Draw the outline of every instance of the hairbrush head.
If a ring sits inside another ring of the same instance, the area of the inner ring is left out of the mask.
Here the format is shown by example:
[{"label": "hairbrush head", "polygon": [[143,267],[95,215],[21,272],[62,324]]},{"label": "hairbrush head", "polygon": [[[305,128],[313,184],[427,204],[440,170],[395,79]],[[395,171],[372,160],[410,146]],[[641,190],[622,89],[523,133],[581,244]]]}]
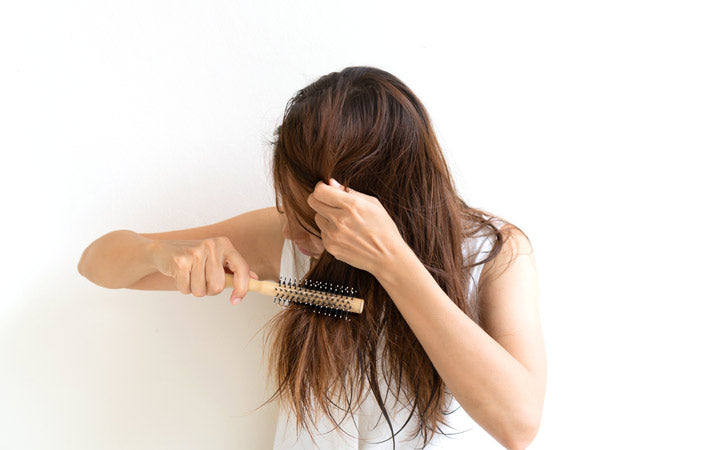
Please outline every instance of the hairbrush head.
[{"label": "hairbrush head", "polygon": [[[300,282],[295,278],[281,277],[279,283],[268,280],[261,281],[253,279],[249,280],[248,290],[273,297],[275,302],[283,306],[293,304],[305,306],[316,313],[328,316],[348,319],[349,313],[362,313],[364,305],[364,300],[353,296],[357,291],[352,288],[336,285],[328,282],[314,281],[305,279]],[[226,287],[234,287],[234,275],[226,273]]]},{"label": "hairbrush head", "polygon": [[361,313],[364,305],[364,300],[352,296],[356,293],[355,289],[326,282],[305,279],[299,282],[296,278],[280,277],[280,282],[275,291],[275,302],[285,306],[291,303],[308,306],[315,313],[332,317],[348,319],[349,313]]}]

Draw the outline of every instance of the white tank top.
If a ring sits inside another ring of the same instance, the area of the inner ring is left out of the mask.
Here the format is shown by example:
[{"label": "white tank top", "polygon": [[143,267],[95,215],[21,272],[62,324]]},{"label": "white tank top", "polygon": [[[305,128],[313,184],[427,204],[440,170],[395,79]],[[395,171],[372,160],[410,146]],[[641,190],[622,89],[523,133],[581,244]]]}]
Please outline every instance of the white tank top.
[{"label": "white tank top", "polygon": [[[330,449],[335,450],[377,450],[393,448],[390,429],[371,393],[361,402],[357,413],[352,417],[348,414],[340,424],[343,431],[333,430],[334,424],[330,418],[322,417],[317,420],[318,432],[313,434],[315,444],[308,433],[302,429],[296,434],[296,419],[280,402],[274,442],[274,450]],[[436,433],[425,448],[430,449],[505,449],[497,441],[471,418],[453,397],[450,404],[450,413],[446,418],[448,426],[440,428],[448,435]],[[282,253],[280,276],[300,279],[310,268],[310,258],[297,250],[298,260],[293,264],[293,241],[285,240]],[[413,417],[395,437],[395,449],[421,449],[423,442],[421,434],[414,437],[410,435],[416,428],[417,423]],[[402,406],[408,402],[388,398],[385,403],[395,434],[401,428],[408,418],[410,410]],[[483,260],[492,248],[494,237],[478,236],[464,241],[463,248],[464,255],[480,246],[481,250],[475,262]],[[484,263],[473,268],[468,290],[468,295],[475,289]],[[382,377],[377,377],[382,393],[387,392],[387,385]],[[344,416],[339,410],[334,416],[338,421]]]}]

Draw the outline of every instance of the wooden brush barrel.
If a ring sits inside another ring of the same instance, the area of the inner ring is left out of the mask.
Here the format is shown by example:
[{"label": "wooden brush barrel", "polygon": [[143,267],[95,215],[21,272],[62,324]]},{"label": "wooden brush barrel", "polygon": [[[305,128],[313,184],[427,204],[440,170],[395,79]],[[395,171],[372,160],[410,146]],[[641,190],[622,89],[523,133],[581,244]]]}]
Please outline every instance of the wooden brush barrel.
[{"label": "wooden brush barrel", "polygon": [[[299,292],[318,292],[318,291],[307,289],[300,287],[292,287],[284,286],[274,281],[268,280],[259,281],[251,278],[249,281],[249,291],[260,293],[260,294],[273,297],[282,293],[283,290],[291,289],[296,290]],[[363,310],[364,306],[364,300],[359,298],[345,296],[341,296],[349,302],[349,312],[360,314]],[[226,288],[234,286],[234,279],[233,274],[226,273],[225,278],[226,283],[225,284]],[[327,295],[333,295],[329,291]]]}]

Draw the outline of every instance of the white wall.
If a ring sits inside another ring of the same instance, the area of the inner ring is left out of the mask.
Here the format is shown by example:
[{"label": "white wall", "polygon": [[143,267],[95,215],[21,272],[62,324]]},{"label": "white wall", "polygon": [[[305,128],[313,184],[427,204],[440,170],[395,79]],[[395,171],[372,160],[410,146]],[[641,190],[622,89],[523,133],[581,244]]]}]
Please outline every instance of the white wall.
[{"label": "white wall", "polygon": [[717,359],[718,267],[717,160],[720,109],[717,11],[711,2],[574,1],[459,3],[379,2],[77,1],[3,2],[0,8],[0,130],[2,201],[2,299],[0,303],[0,449],[192,449],[269,448],[275,409],[252,410],[264,397],[258,338],[250,339],[273,310],[267,300],[252,294],[237,308],[228,303],[229,292],[202,300],[177,293],[101,289],[75,271],[82,250],[94,239],[115,228],[151,232],[199,226],[274,203],[268,172],[269,140],[290,95],[321,75],[351,65],[373,65],[394,73],[414,89],[429,110],[464,197],[472,204],[503,215],[525,230],[535,246],[540,278],[542,314],[549,360],[549,380],[542,427],[532,449],[697,448],[716,441],[720,372]]}]

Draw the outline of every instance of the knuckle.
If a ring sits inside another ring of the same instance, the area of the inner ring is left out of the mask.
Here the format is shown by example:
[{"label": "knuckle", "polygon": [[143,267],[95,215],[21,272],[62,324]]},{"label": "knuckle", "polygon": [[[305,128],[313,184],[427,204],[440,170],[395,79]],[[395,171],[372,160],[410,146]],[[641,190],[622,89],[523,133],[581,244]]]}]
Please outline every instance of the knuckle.
[{"label": "knuckle", "polygon": [[193,285],[192,292],[195,297],[202,297],[206,295],[206,287],[203,283],[202,285],[196,287],[194,286]]},{"label": "knuckle", "polygon": [[208,285],[208,293],[211,295],[216,295],[220,293],[224,290],[224,284],[221,283],[216,281],[214,281]]},{"label": "knuckle", "polygon": [[215,240],[216,239],[204,239],[202,242],[203,247],[208,250],[213,250],[216,248],[217,244]]},{"label": "knuckle", "polygon": [[176,255],[178,256],[173,256],[172,261],[173,259],[173,263],[180,271],[184,270],[188,268],[187,263],[187,258],[183,255]]},{"label": "knuckle", "polygon": [[339,216],[336,222],[337,228],[345,228],[347,225],[347,221],[348,219],[344,216]]},{"label": "knuckle", "polygon": [[224,236],[220,236],[220,237],[215,238],[214,242],[219,246],[223,246],[232,247],[232,243],[228,237]]},{"label": "knuckle", "polygon": [[225,287],[225,280],[224,275],[222,271],[218,271],[213,273],[213,274],[208,281],[207,287],[209,295],[216,295],[223,291]]}]

